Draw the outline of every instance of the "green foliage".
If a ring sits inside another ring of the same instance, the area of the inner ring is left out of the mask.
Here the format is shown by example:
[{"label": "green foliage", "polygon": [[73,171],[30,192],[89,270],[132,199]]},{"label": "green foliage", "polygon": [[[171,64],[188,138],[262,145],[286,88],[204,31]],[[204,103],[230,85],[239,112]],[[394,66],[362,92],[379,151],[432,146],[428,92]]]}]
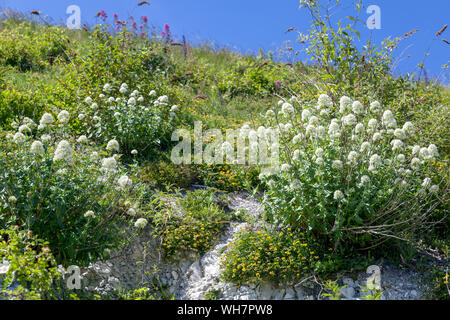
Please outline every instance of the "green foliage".
[{"label": "green foliage", "polygon": [[56,268],[56,263],[47,242],[40,240],[30,231],[21,231],[16,227],[7,229],[0,230],[0,297],[14,300],[18,299],[25,300],[32,300],[45,299],[49,298],[54,280],[60,276]]},{"label": "green foliage", "polygon": [[448,267],[438,266],[434,265],[429,271],[427,278],[426,277],[427,283],[427,297],[432,300],[450,300],[449,276],[449,272]]},{"label": "green foliage", "polygon": [[167,186],[174,186],[180,188],[185,188],[189,187],[194,180],[195,176],[195,171],[189,166],[176,165],[171,162],[159,161],[157,162],[148,162],[142,166],[140,174],[140,178],[146,183],[157,188],[161,189]]},{"label": "green foliage", "polygon": [[213,243],[226,224],[230,222],[230,217],[225,213],[216,202],[214,192],[210,190],[196,190],[198,191],[187,192],[185,196],[177,201],[175,206],[171,206],[167,209],[160,212],[154,217],[154,222],[156,226],[156,232],[161,238],[163,251],[168,258],[173,258],[179,253],[189,251],[196,252],[201,254],[210,249]]},{"label": "green foliage", "polygon": [[3,146],[0,156],[0,178],[1,182],[0,197],[1,201],[0,226],[6,228],[17,224],[30,229],[48,242],[58,262],[64,265],[76,264],[84,265],[93,259],[102,258],[105,249],[116,247],[124,242],[124,231],[123,224],[128,221],[126,213],[128,208],[124,204],[127,198],[136,190],[138,186],[131,186],[131,180],[123,174],[123,170],[113,157],[104,158],[100,166],[99,154],[91,148],[70,138],[65,139],[64,128],[48,128],[50,134],[41,131],[37,134],[28,118],[28,125],[23,124],[15,135],[9,134],[1,140]]}]

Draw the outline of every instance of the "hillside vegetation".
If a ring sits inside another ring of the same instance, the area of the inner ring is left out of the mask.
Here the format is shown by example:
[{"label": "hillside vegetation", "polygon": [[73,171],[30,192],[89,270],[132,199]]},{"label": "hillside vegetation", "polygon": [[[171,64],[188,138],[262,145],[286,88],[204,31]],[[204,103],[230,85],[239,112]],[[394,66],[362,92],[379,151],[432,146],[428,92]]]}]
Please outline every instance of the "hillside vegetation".
[{"label": "hillside vegetation", "polygon": [[[360,36],[352,24],[333,29],[321,20],[322,8],[314,1],[300,1],[313,15],[316,25],[285,53],[295,61],[296,51],[305,49],[312,61],[287,63],[276,60],[273,53],[246,55],[209,46],[173,42],[167,26],[164,36],[157,35],[141,18],[142,29],[105,22],[90,29],[74,30],[48,25],[36,16],[31,17],[7,11],[0,18],[0,228],[0,262],[6,260],[0,290],[15,298],[60,298],[55,266],[86,265],[107,258],[111,252],[127,243],[129,230],[152,233],[161,239],[163,255],[170,260],[185,251],[204,253],[209,249],[226,224],[241,217],[225,212],[215,198],[217,192],[247,191],[262,199],[266,209],[264,219],[258,226],[240,234],[223,258],[223,278],[236,283],[267,281],[294,283],[312,274],[324,279],[336,272],[364,268],[381,258],[397,262],[415,258],[419,252],[431,252],[447,258],[450,252],[448,203],[449,111],[450,92],[448,87],[432,81],[416,81],[412,75],[394,76],[391,72],[395,49],[411,32],[377,46],[369,41],[363,52],[357,48],[356,39]],[[195,121],[202,121],[203,131],[215,128],[221,130],[243,128],[262,138],[274,131],[278,132],[281,170],[269,174],[263,166],[246,164],[174,164],[170,159],[172,148],[178,143],[171,140],[173,130],[183,127],[193,133]],[[447,298],[448,279],[444,270],[438,270],[432,297]],[[30,284],[27,291],[10,291],[7,286],[17,280]],[[181,215],[171,204],[182,190],[185,195],[178,205]],[[203,191],[188,191],[191,185],[203,185],[213,188]],[[28,272],[21,266],[26,259],[33,261]],[[136,298],[135,293],[128,293],[118,298]],[[19,279],[12,276],[15,269],[20,275]]]}]

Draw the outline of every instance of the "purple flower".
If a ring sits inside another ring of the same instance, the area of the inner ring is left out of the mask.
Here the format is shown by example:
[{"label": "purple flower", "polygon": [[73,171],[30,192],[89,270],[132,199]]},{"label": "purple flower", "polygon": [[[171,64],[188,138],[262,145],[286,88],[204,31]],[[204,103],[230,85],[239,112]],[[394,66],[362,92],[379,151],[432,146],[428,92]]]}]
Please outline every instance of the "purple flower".
[{"label": "purple flower", "polygon": [[148,17],[146,16],[142,16],[142,18],[141,18],[144,23],[147,23],[148,21]]},{"label": "purple flower", "polygon": [[116,13],[114,13],[114,19],[118,20],[116,19],[118,19],[118,14]]}]

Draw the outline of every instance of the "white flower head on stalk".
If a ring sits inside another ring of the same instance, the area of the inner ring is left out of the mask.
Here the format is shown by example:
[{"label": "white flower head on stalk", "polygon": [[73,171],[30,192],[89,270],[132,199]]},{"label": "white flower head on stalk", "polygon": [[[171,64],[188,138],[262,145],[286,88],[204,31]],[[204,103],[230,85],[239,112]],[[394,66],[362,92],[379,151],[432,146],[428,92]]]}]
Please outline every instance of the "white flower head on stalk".
[{"label": "white flower head on stalk", "polygon": [[398,138],[399,139],[403,140],[406,139],[406,134],[404,130],[399,128],[398,128],[394,130],[394,136]]},{"label": "white flower head on stalk", "polygon": [[82,121],[85,119],[86,115],[84,113],[80,113],[78,116],[78,118],[81,122]]},{"label": "white flower head on stalk", "polygon": [[354,114],[349,114],[343,117],[343,124],[346,126],[354,126],[356,124],[357,120]]},{"label": "white flower head on stalk", "polygon": [[54,123],[54,119],[52,115],[49,113],[44,113],[40,120],[40,126],[42,126],[44,128],[53,124]]},{"label": "white flower head on stalk", "polygon": [[154,90],[151,90],[149,94],[149,96],[156,96],[157,94],[158,93]]},{"label": "white flower head on stalk", "polygon": [[72,147],[68,141],[66,140],[61,140],[58,144],[56,150],[54,154],[53,160],[54,162],[61,161],[66,164],[69,165],[73,165],[74,162],[72,157],[73,153]]},{"label": "white flower head on stalk", "polygon": [[366,175],[363,175],[361,178],[361,185],[364,185],[370,182],[370,178]]},{"label": "white flower head on stalk", "polygon": [[132,181],[127,175],[123,175],[118,179],[118,183],[120,187],[120,188],[125,189],[130,188],[132,185]]},{"label": "white flower head on stalk", "polygon": [[380,156],[376,154],[372,155],[369,161],[369,166],[368,170],[375,173],[380,166],[381,168],[382,162],[382,160]]},{"label": "white flower head on stalk", "polygon": [[420,159],[419,159],[415,157],[411,160],[411,168],[414,170],[418,170],[420,168],[421,164],[421,163]]},{"label": "white flower head on stalk", "polygon": [[179,110],[179,107],[177,105],[173,105],[170,110],[170,112],[175,112]]},{"label": "white flower head on stalk", "polygon": [[17,144],[21,144],[25,142],[27,138],[26,137],[25,135],[20,132],[18,132],[14,135],[13,140],[13,142]]},{"label": "white flower head on stalk", "polygon": [[103,90],[105,92],[110,92],[112,87],[111,86],[111,85],[107,83],[107,84],[104,85]]},{"label": "white flower head on stalk", "polygon": [[342,191],[338,190],[335,191],[333,196],[334,200],[340,201],[344,199],[344,195]]},{"label": "white flower head on stalk", "polygon": [[368,131],[372,132],[376,130],[378,122],[377,121],[377,120],[372,118],[372,119],[369,120],[368,125]]},{"label": "white flower head on stalk", "polygon": [[395,139],[391,141],[392,149],[393,151],[401,149],[403,147],[403,143],[402,141],[398,139]]},{"label": "white flower head on stalk", "polygon": [[30,128],[34,128],[36,125],[36,124],[33,120],[28,117],[24,117],[23,122],[25,124]]},{"label": "white flower head on stalk", "polygon": [[332,138],[336,138],[340,137],[341,134],[339,124],[337,122],[333,122],[333,120],[330,124],[328,131],[328,135]]},{"label": "white flower head on stalk", "polygon": [[375,132],[372,138],[373,142],[376,142],[381,140],[382,138],[382,133],[380,132]]},{"label": "white flower head on stalk", "polygon": [[412,122],[405,122],[405,124],[403,126],[403,130],[408,134],[412,134],[414,131],[414,126]]},{"label": "white flower head on stalk", "polygon": [[5,260],[4,259],[2,263],[0,263],[0,275],[7,274],[10,268],[11,263],[9,261]]},{"label": "white flower head on stalk", "polygon": [[390,110],[386,110],[383,114],[383,116],[382,118],[384,126],[389,129],[395,129],[397,125],[397,123],[394,117],[392,112]]},{"label": "white flower head on stalk", "polygon": [[59,122],[63,125],[67,124],[68,123],[70,119],[70,115],[68,111],[67,110],[63,110],[58,114],[57,118]]},{"label": "white flower head on stalk", "polygon": [[40,155],[44,153],[44,148],[42,142],[38,140],[37,140],[33,142],[30,148],[30,152],[36,155]]},{"label": "white flower head on stalk", "polygon": [[18,131],[21,133],[27,134],[25,133],[31,133],[31,130],[29,126],[25,124],[24,124],[22,125],[18,128]]},{"label": "white flower head on stalk", "polygon": [[84,215],[85,218],[91,218],[95,217],[95,215],[94,211],[90,210],[88,210]]},{"label": "white flower head on stalk", "polygon": [[332,163],[332,168],[335,170],[342,170],[343,168],[343,164],[341,160],[334,160]]},{"label": "white flower head on stalk", "polygon": [[282,172],[286,172],[290,170],[291,168],[292,167],[288,164],[284,163],[283,165],[282,163],[281,170]]},{"label": "white flower head on stalk", "polygon": [[128,103],[127,101],[128,106],[135,106],[136,104],[136,99],[134,97],[130,97],[132,98],[129,98]]},{"label": "white flower head on stalk", "polygon": [[113,139],[111,139],[108,143],[106,149],[107,151],[114,152],[119,152],[119,144],[117,140]]},{"label": "white flower head on stalk", "polygon": [[423,147],[423,148],[420,149],[419,154],[420,159],[424,160],[429,159],[430,155],[428,148]]},{"label": "white flower head on stalk", "polygon": [[363,113],[364,109],[362,103],[358,101],[354,101],[352,105],[352,112],[357,115],[359,115]]},{"label": "white flower head on stalk", "polygon": [[322,157],[324,153],[324,152],[323,148],[320,148],[320,147],[316,149],[315,152],[316,157]]},{"label": "white flower head on stalk", "polygon": [[339,112],[342,114],[343,114],[352,110],[352,105],[353,101],[348,97],[346,96],[342,96],[340,100],[340,108]]},{"label": "white flower head on stalk", "polygon": [[381,110],[381,106],[379,102],[377,101],[375,101],[371,103],[369,108],[371,112],[375,114],[380,112]]},{"label": "white flower head on stalk", "polygon": [[431,191],[429,192],[436,193],[439,191],[439,186],[437,185],[432,185],[429,190]]},{"label": "white flower head on stalk", "polygon": [[90,108],[93,110],[97,110],[98,108],[98,104],[94,102],[95,103],[92,103]]},{"label": "white flower head on stalk", "polygon": [[89,97],[86,97],[84,101],[85,101],[85,103],[89,105],[92,104],[93,101],[91,97],[87,96]]},{"label": "white flower head on stalk", "polygon": [[115,158],[113,157],[110,157],[102,159],[101,166],[102,164],[102,169],[108,171],[115,171],[117,168],[117,162]]},{"label": "white flower head on stalk", "polygon": [[8,198],[8,202],[10,203],[14,203],[13,204],[17,202],[17,198],[14,196],[9,196]]},{"label": "white flower head on stalk", "polygon": [[138,90],[134,90],[130,95],[130,97],[137,97],[139,95],[139,91]]},{"label": "white flower head on stalk", "polygon": [[324,108],[328,108],[332,107],[333,104],[331,99],[328,95],[324,94],[321,94],[318,99],[317,109],[320,110]]},{"label": "white flower head on stalk", "polygon": [[406,158],[404,154],[399,154],[397,157],[397,159],[400,163],[404,163],[406,160]]},{"label": "white flower head on stalk", "polygon": [[146,219],[142,218],[138,219],[135,223],[135,227],[137,228],[141,228],[141,229],[145,227],[147,224],[148,223]]},{"label": "white flower head on stalk", "polygon": [[137,155],[138,153],[139,152],[135,149],[134,148],[131,152],[132,155]]},{"label": "white flower head on stalk", "polygon": [[364,125],[362,123],[358,123],[355,127],[355,132],[356,134],[360,134],[364,133]]},{"label": "white flower head on stalk", "polygon": [[127,210],[127,214],[130,216],[136,216],[136,212],[134,208],[130,208]]},{"label": "white flower head on stalk", "polygon": [[430,144],[428,148],[427,147],[429,155],[432,158],[438,158],[439,156],[438,148],[434,144]]},{"label": "white flower head on stalk", "polygon": [[362,143],[360,148],[360,152],[363,153],[367,153],[365,152],[369,151],[370,147],[371,146],[369,142],[366,141]]},{"label": "white flower head on stalk", "polygon": [[430,178],[428,177],[427,177],[423,180],[422,187],[425,188],[429,188],[431,186],[431,182],[432,182]]},{"label": "white flower head on stalk", "polygon": [[309,109],[304,109],[302,112],[301,116],[302,122],[308,122],[309,119],[311,115],[311,113]]},{"label": "white flower head on stalk", "polygon": [[350,163],[355,164],[356,164],[357,159],[358,157],[358,153],[355,151],[350,151],[348,155],[348,158],[347,158]]},{"label": "white flower head on stalk", "polygon": [[88,138],[84,135],[81,135],[77,140],[78,144],[79,143],[85,144],[89,142]]},{"label": "white flower head on stalk", "polygon": [[295,113],[295,110],[291,104],[286,102],[282,106],[282,110],[281,110],[283,114],[287,116],[292,115]]}]

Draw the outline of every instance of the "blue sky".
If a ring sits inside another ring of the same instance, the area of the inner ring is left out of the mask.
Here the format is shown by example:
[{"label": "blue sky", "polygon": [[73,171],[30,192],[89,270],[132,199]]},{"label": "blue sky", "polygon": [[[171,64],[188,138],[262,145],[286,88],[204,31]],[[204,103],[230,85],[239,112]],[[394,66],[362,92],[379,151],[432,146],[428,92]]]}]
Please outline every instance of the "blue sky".
[{"label": "blue sky", "polygon": [[[37,10],[51,18],[53,22],[65,23],[67,18],[66,9],[69,5],[78,5],[81,9],[81,23],[96,24],[95,15],[99,10],[105,10],[111,19],[116,12],[122,20],[131,15],[137,18],[143,15],[148,16],[150,24],[162,28],[165,23],[169,24],[176,40],[185,35],[190,42],[196,43],[206,41],[221,46],[226,46],[244,53],[258,52],[259,47],[266,51],[286,47],[286,40],[296,50],[301,49],[301,45],[295,42],[297,36],[293,33],[285,33],[286,29],[292,26],[305,33],[310,25],[310,19],[304,10],[299,10],[299,0],[281,0],[277,1],[258,0],[152,0],[150,6],[137,7],[138,0],[105,1],[101,0],[0,0],[0,7],[6,7],[24,12]],[[450,82],[449,70],[442,70],[442,66],[450,60],[450,45],[443,43],[442,39],[450,40],[450,28],[437,40],[430,42],[437,31],[450,20],[450,0],[365,0],[364,5],[378,5],[381,10],[381,29],[372,31],[373,39],[379,43],[387,36],[396,37],[414,29],[420,30],[412,38],[402,43],[401,47],[395,52],[398,62],[395,72],[417,72],[417,63],[423,60],[424,54],[431,44],[430,54],[425,61],[428,73],[446,83]],[[344,4],[336,16],[344,16],[354,14],[349,0],[340,0]],[[362,37],[367,39],[371,32],[361,24]],[[363,9],[361,17],[365,21],[369,16]]]}]

